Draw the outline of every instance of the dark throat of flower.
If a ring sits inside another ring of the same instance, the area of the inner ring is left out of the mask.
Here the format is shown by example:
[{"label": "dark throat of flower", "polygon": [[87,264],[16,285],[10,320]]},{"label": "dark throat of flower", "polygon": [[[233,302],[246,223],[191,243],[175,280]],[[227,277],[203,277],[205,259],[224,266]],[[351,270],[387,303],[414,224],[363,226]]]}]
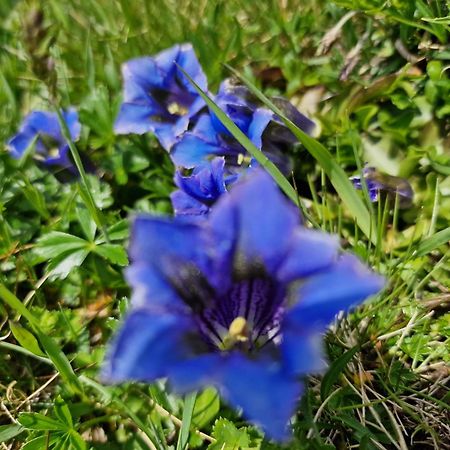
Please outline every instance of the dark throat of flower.
[{"label": "dark throat of flower", "polygon": [[224,351],[237,350],[247,353],[251,353],[279,339],[280,322],[283,311],[282,304],[286,294],[285,290],[270,278],[264,275],[258,277],[252,276],[236,280],[224,293],[217,293],[196,268],[186,267],[178,272],[177,281],[171,280],[180,296],[189,308],[193,316],[202,340],[214,351]]}]

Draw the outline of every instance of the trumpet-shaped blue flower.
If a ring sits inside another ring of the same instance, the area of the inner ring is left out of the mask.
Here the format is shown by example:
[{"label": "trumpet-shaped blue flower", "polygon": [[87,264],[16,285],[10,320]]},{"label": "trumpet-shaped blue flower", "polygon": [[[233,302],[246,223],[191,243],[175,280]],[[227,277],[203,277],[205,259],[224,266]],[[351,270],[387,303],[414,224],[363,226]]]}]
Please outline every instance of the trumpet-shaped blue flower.
[{"label": "trumpet-shaped blue flower", "polygon": [[414,194],[413,190],[409,182],[403,178],[386,174],[378,171],[376,168],[367,166],[363,170],[363,177],[359,176],[354,176],[350,178],[355,188],[361,190],[363,189],[363,179],[366,184],[370,200],[373,202],[378,202],[380,195],[387,196],[394,202],[397,196],[398,197],[399,207],[404,208],[411,206],[413,200]]},{"label": "trumpet-shaped blue flower", "polygon": [[321,335],[339,311],[347,311],[384,287],[384,279],[370,271],[354,256],[340,253],[337,239],[324,233],[302,227],[297,209],[284,198],[270,177],[260,170],[256,170],[245,179],[235,184],[228,194],[221,196],[206,220],[196,223],[150,216],[138,216],[134,221],[130,251],[132,262],[127,274],[133,293],[131,308],[111,347],[103,372],[104,379],[113,382],[129,380],[153,381],[166,376],[175,389],[181,393],[211,385],[217,386],[223,395],[232,405],[241,407],[247,418],[263,427],[271,438],[282,439],[287,436],[287,423],[303,390],[299,377],[321,369],[325,363],[321,348]]},{"label": "trumpet-shaped blue flower", "polygon": [[[19,132],[8,141],[7,146],[11,154],[14,158],[19,159],[34,142],[35,148],[34,158],[46,167],[54,167],[58,169],[67,169],[72,172],[76,172],[76,169],[69,155],[69,147],[67,142],[63,136],[56,113],[44,111],[32,111],[24,120],[20,128]],[[62,116],[68,127],[72,140],[78,140],[81,130],[81,126],[78,120],[78,115],[74,108],[70,108],[66,111],[62,111]]]},{"label": "trumpet-shaped blue flower", "polygon": [[[286,147],[296,142],[296,138],[277,116],[267,109],[259,106],[246,87],[232,85],[226,79],[222,84],[218,94],[215,98],[216,103],[252,142],[256,147],[260,149],[287,175],[292,169],[292,164]],[[246,151],[232,136],[220,121],[215,114],[206,112],[201,115],[192,129],[183,134],[173,148],[171,154],[174,164],[185,167],[194,167],[214,156],[225,156],[227,169],[234,172],[242,167],[251,165],[255,166],[256,162],[251,160]],[[314,123],[303,115],[287,100],[278,97],[273,99],[288,117],[298,126],[308,133],[314,128]]]},{"label": "trumpet-shaped blue flower", "polygon": [[179,189],[171,194],[172,205],[174,209],[175,215],[191,219],[196,219],[204,217],[209,213],[211,207],[226,190],[226,184],[234,181],[234,177],[225,177],[224,168],[224,158],[217,157],[196,167],[189,176],[184,176],[180,170],[176,171],[174,179],[175,183]]},{"label": "trumpet-shaped blue flower", "polygon": [[124,99],[114,126],[116,133],[121,134],[153,132],[166,150],[170,149],[176,138],[186,130],[190,120],[204,105],[203,101],[181,71],[181,66],[203,90],[207,90],[207,81],[190,43],[172,47],[152,57],[144,57],[130,60],[123,64],[122,69],[124,84]]}]

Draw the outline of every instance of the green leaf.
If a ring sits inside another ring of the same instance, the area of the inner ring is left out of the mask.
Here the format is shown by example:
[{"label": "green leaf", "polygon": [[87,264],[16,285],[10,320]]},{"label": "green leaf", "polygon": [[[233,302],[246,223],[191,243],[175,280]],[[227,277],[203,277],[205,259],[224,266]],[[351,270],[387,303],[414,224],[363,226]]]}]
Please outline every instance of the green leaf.
[{"label": "green leaf", "polygon": [[92,186],[84,168],[79,152],[73,141],[67,124],[62,115],[61,110],[57,105],[54,105],[54,109],[57,115],[62,134],[68,145],[74,162],[80,175],[79,188],[80,195],[85,203],[88,210],[98,226],[102,231],[108,241],[107,231],[104,224],[105,220],[101,210],[97,206],[94,200],[95,197],[93,193]]},{"label": "green leaf", "polygon": [[194,407],[196,400],[196,392],[186,395],[184,403],[183,413],[182,420],[182,425],[180,430],[176,450],[183,450],[186,448],[189,438],[189,433]]},{"label": "green leaf", "polygon": [[421,20],[424,21],[431,23],[435,23],[439,24],[450,25],[450,16],[446,16],[444,17],[435,17],[437,18],[422,17]]},{"label": "green leaf", "polygon": [[0,283],[0,298],[12,308],[28,320],[32,326],[38,326],[39,322],[33,315],[19,299],[10,291],[4,285]]},{"label": "green leaf", "polygon": [[67,430],[67,426],[63,423],[39,413],[21,413],[18,418],[19,423],[26,429],[37,430],[61,430],[63,431]]},{"label": "green leaf", "polygon": [[86,443],[78,432],[74,430],[71,430],[69,440],[71,444],[71,448],[74,450],[86,450]]},{"label": "green leaf", "polygon": [[44,349],[63,379],[65,380],[69,388],[72,392],[80,394],[84,391],[78,378],[74,372],[67,357],[53,339],[37,330],[35,330]]},{"label": "green leaf", "polygon": [[0,425],[0,442],[5,442],[17,436],[23,432],[25,428],[18,424],[11,424],[9,425]]},{"label": "green leaf", "polygon": [[321,387],[321,398],[323,402],[330,394],[334,384],[343,372],[347,365],[352,359],[359,349],[359,346],[355,346],[343,354],[333,362],[327,372],[324,376],[322,380]]},{"label": "green leaf", "polygon": [[73,422],[69,407],[68,406],[62,398],[63,397],[59,396],[55,399],[54,412],[59,421],[66,424],[69,428],[73,428]]},{"label": "green leaf", "polygon": [[69,251],[73,251],[85,247],[90,244],[85,240],[67,233],[54,231],[42,236],[37,242],[35,249],[37,254],[46,260],[49,260]]},{"label": "green leaf", "polygon": [[70,251],[60,255],[52,260],[48,265],[47,270],[51,272],[51,276],[53,279],[57,278],[62,279],[66,278],[73,268],[81,266],[90,251],[89,249],[84,248],[74,251]]},{"label": "green leaf", "polygon": [[420,257],[424,256],[437,248],[441,246],[449,243],[450,239],[450,227],[448,227],[423,240],[419,243],[417,250],[413,256]]},{"label": "green leaf", "polygon": [[221,417],[214,424],[212,435],[216,440],[216,442],[209,445],[207,450],[238,450],[242,448],[249,448],[251,441],[246,428],[239,429],[230,421]]},{"label": "green leaf", "polygon": [[113,263],[119,265],[124,266],[128,265],[128,259],[127,254],[123,246],[116,244],[105,244],[94,247],[94,252]]},{"label": "green leaf", "polygon": [[38,341],[32,333],[17,323],[10,321],[9,324],[11,330],[15,338],[23,348],[24,348],[36,355],[45,357],[45,353],[40,349]]},{"label": "green leaf", "polygon": [[25,176],[21,178],[25,185],[22,188],[22,192],[27,199],[31,206],[45,219],[49,219],[49,213],[47,209],[45,200],[43,195]]},{"label": "green leaf", "polygon": [[201,394],[197,396],[193,413],[193,417],[192,421],[197,428],[202,428],[212,421],[216,417],[220,410],[220,397],[216,389],[212,388],[206,388]]},{"label": "green leaf", "polygon": [[129,236],[129,222],[126,218],[117,222],[109,228],[108,227],[108,231],[109,237],[111,241],[116,240],[120,240],[127,239]]},{"label": "green leaf", "polygon": [[20,450],[41,450],[46,449],[48,440],[48,448],[52,448],[53,444],[61,439],[61,432],[54,432],[50,434],[50,437],[47,436],[47,434],[41,435],[37,437],[26,442],[24,446]]},{"label": "green leaf", "polygon": [[193,80],[179,65],[178,67],[183,73],[209,107],[219,119],[220,121],[232,135],[256,160],[273,178],[279,186],[292,201],[297,205],[298,203],[298,195],[292,186],[275,164],[267,158],[265,154],[254,145],[250,140],[239,128],[220,108]]},{"label": "green leaf", "polygon": [[58,371],[65,380],[72,391],[76,393],[82,393],[83,391],[81,383],[75,374],[66,356],[65,355],[51,337],[41,333],[39,329],[40,323],[17,297],[4,286],[0,282],[0,296],[7,304],[18,312],[27,319],[32,326],[43,348]]},{"label": "green leaf", "polygon": [[305,133],[286,117],[280,109],[254,86],[248,79],[242,76],[231,67],[227,66],[233,73],[245,83],[253,94],[270,109],[281,118],[286,125],[299,140],[309,152],[317,161],[327,175],[338,194],[368,239],[375,243],[377,233],[369,211],[361,198],[356,191],[348,176],[329,152],[323,145],[313,138]]},{"label": "green leaf", "polygon": [[96,231],[97,230],[97,226],[88,209],[84,206],[78,206],[76,209],[78,220],[86,237],[87,240],[91,242],[94,240]]}]

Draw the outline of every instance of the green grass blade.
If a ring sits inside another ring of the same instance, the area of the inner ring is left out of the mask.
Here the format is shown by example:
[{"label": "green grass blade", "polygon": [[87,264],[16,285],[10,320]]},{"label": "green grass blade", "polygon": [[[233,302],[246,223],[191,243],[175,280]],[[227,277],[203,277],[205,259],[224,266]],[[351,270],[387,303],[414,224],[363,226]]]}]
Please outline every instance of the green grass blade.
[{"label": "green grass blade", "polygon": [[416,257],[420,257],[424,256],[440,246],[445,244],[450,241],[450,227],[448,227],[423,240],[420,243],[415,254]]},{"label": "green grass blade", "polygon": [[105,237],[105,239],[109,244],[109,239],[102,212],[97,208],[92,194],[92,190],[78,151],[71,137],[70,132],[59,108],[55,107],[54,109],[58,117],[59,124],[64,138],[67,142],[73,159],[81,178],[80,191],[81,196],[97,225],[101,230]]},{"label": "green grass blade", "polygon": [[153,430],[131,409],[127,403],[121,400],[115,393],[113,388],[106,387],[92,379],[84,375],[80,375],[80,382],[94,390],[101,396],[103,403],[107,404],[114,403],[119,409],[122,414],[129,417],[142,432],[146,434],[156,448],[158,448],[157,444],[158,440]]},{"label": "green grass blade", "polygon": [[62,377],[67,383],[73,393],[82,394],[83,390],[82,386],[71,365],[68,359],[57,344],[51,337],[46,335],[35,329],[35,331],[43,348]]},{"label": "green grass blade", "polygon": [[334,384],[338,379],[343,372],[347,365],[352,359],[359,349],[359,346],[355,346],[344,353],[332,363],[326,374],[324,376],[322,380],[321,387],[321,395],[322,401],[326,399],[331,392]]},{"label": "green grass blade", "polygon": [[10,291],[4,285],[0,283],[0,298],[13,309],[28,320],[29,323],[34,327],[39,325],[39,322],[20,300]]},{"label": "green grass blade", "polygon": [[214,112],[221,122],[238,142],[246,149],[251,156],[255,158],[258,163],[270,174],[279,186],[292,201],[298,206],[298,197],[296,191],[275,164],[267,158],[263,152],[257,148],[243,132],[239,128],[220,108],[194,81],[179,65],[178,67],[204,100],[210,109]]},{"label": "green grass blade", "polygon": [[305,133],[300,129],[291,121],[263,94],[246,78],[227,65],[233,74],[243,81],[254,95],[270,109],[280,117],[286,125],[317,161],[323,169],[342,200],[367,238],[375,244],[377,234],[376,229],[368,209],[361,198],[356,191],[348,176],[326,148],[315,139]]},{"label": "green grass blade", "polygon": [[182,421],[182,425],[179,434],[176,450],[184,450],[188,444],[190,427],[196,399],[196,392],[189,394],[185,397],[183,412]]},{"label": "green grass blade", "polygon": [[2,284],[0,284],[0,296],[8,305],[19,313],[28,320],[38,338],[40,343],[55,367],[60,373],[62,378],[66,381],[71,390],[75,393],[81,394],[83,392],[81,383],[75,373],[74,373],[69,361],[66,356],[52,338],[44,334],[39,331],[39,322],[33,315],[17,297]]}]

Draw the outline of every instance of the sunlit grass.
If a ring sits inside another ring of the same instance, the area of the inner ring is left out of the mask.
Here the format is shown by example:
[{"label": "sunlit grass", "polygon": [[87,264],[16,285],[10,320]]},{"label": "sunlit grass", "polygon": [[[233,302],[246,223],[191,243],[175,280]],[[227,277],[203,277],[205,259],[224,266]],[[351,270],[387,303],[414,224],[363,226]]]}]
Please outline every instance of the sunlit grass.
[{"label": "sunlit grass", "polygon": [[[0,149],[0,301],[0,373],[1,407],[0,438],[6,448],[32,448],[157,449],[181,448],[188,438],[190,448],[231,449],[236,441],[247,447],[321,449],[346,448],[444,448],[449,445],[449,369],[450,361],[449,270],[450,210],[448,169],[449,53],[444,44],[449,26],[432,19],[449,15],[442,2],[417,2],[416,10],[397,13],[392,6],[381,9],[378,1],[302,1],[270,2],[172,1],[155,2],[73,0],[47,2],[44,26],[48,37],[40,51],[51,55],[58,75],[55,94],[32,70],[32,60],[42,54],[30,54],[25,41],[25,18],[36,3],[7,1],[0,4],[0,143],[5,142],[16,130],[23,116],[32,109],[78,105],[84,130],[73,154],[88,154],[100,168],[95,175],[85,175],[81,190],[76,184],[62,185],[27,158],[18,164],[10,159],[2,143]],[[213,393],[203,396],[209,417],[196,410],[192,399],[173,396],[163,382],[152,385],[102,386],[96,379],[106,343],[126,310],[129,291],[122,272],[128,236],[128,216],[135,212],[171,213],[169,195],[173,188],[171,160],[151,136],[114,136],[112,129],[121,95],[120,64],[132,57],[152,54],[178,42],[192,42],[210,82],[212,93],[230,72],[225,63],[245,76],[259,95],[286,95],[299,105],[318,87],[318,99],[307,102],[321,128],[317,140],[297,133],[302,144],[295,149],[295,169],[291,177],[277,179],[303,212],[306,225],[337,234],[344,249],[352,251],[390,280],[386,290],[347,318],[338,318],[325,339],[330,361],[327,373],[307,379],[308,389],[293,420],[294,440],[284,447],[261,440],[261,436],[223,403],[218,406]],[[415,190],[414,206],[400,210],[399,201],[371,203],[366,188],[355,192],[346,178],[360,172],[367,160],[408,179]],[[317,52],[323,37],[350,8],[359,10],[342,28],[326,53]],[[353,61],[351,51],[359,45],[359,53],[353,55],[356,66],[345,79],[341,70]],[[417,59],[406,62],[404,48]],[[16,422],[24,412],[41,414],[25,416],[20,425]],[[282,73],[273,79],[267,69]],[[45,417],[58,423],[44,426]],[[367,27],[373,32],[363,39]]]}]

